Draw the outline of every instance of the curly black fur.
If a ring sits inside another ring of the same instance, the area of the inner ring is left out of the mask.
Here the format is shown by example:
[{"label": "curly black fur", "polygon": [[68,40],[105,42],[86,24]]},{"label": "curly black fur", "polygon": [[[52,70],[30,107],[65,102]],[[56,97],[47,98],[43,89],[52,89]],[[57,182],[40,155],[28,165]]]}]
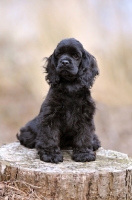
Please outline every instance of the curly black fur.
[{"label": "curly black fur", "polygon": [[100,147],[100,142],[98,138],[95,133],[95,128],[93,119],[95,111],[95,104],[91,96],[90,89],[92,87],[95,77],[99,74],[96,59],[89,53],[85,50],[80,42],[72,38],[62,40],[57,46],[52,55],[47,59],[47,63],[45,69],[47,74],[46,79],[50,87],[49,91],[46,98],[41,107],[40,112],[37,117],[27,123],[24,127],[20,129],[20,133],[17,137],[21,144],[29,148],[36,148],[39,154],[42,161],[55,163],[62,162],[63,158],[62,154],[60,150],[65,148],[72,147],[73,151],[72,159],[79,162],[94,161],[95,159],[95,155],[94,151]]}]

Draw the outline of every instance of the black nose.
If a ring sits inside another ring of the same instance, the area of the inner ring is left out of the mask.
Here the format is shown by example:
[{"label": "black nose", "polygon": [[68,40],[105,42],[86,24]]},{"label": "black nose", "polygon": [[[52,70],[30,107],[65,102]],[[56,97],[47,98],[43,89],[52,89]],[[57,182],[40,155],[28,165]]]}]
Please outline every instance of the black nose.
[{"label": "black nose", "polygon": [[67,64],[68,66],[69,62],[68,60],[64,60],[63,59],[62,64],[66,66]]}]

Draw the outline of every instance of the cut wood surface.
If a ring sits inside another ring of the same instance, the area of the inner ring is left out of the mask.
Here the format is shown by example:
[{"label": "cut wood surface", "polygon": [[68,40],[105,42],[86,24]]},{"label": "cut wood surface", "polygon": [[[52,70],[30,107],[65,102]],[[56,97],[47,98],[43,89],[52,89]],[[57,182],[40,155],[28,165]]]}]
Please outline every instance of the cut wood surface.
[{"label": "cut wood surface", "polygon": [[36,192],[37,196],[41,195],[41,199],[50,200],[132,200],[132,159],[125,154],[118,152],[110,150],[105,150],[101,147],[96,153],[97,161],[81,163],[71,160],[72,150],[67,150],[63,151],[64,160],[62,163],[58,164],[47,163],[40,161],[39,157],[35,149],[28,149],[22,146],[21,146],[19,142],[15,142],[7,145],[3,145],[0,149],[0,180],[2,185],[4,181],[17,181],[17,189],[23,191],[25,194],[27,189],[27,184],[32,186]]}]

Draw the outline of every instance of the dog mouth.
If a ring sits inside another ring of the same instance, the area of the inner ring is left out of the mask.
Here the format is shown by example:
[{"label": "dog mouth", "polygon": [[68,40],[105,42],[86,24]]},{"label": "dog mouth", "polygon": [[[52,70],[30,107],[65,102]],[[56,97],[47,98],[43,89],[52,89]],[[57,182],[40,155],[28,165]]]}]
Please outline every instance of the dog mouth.
[{"label": "dog mouth", "polygon": [[76,78],[74,74],[72,74],[69,72],[65,70],[64,70],[62,71],[61,71],[60,75],[65,79],[71,81],[75,79]]}]

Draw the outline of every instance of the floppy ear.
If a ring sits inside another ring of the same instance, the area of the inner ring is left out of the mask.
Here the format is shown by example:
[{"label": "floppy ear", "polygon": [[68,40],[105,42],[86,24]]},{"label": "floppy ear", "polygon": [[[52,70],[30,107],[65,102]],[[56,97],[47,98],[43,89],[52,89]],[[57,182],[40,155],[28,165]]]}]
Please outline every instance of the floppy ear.
[{"label": "floppy ear", "polygon": [[81,85],[90,89],[92,86],[97,75],[99,75],[99,72],[96,60],[94,57],[95,56],[93,56],[85,50],[84,50],[82,58],[82,60],[79,71],[79,78],[81,82]]},{"label": "floppy ear", "polygon": [[54,56],[54,52],[48,59],[47,57],[46,66],[44,67],[45,69],[46,74],[47,72],[46,78],[46,82],[47,80],[48,84],[53,86],[57,84],[59,81],[59,77],[56,71],[56,61]]}]

